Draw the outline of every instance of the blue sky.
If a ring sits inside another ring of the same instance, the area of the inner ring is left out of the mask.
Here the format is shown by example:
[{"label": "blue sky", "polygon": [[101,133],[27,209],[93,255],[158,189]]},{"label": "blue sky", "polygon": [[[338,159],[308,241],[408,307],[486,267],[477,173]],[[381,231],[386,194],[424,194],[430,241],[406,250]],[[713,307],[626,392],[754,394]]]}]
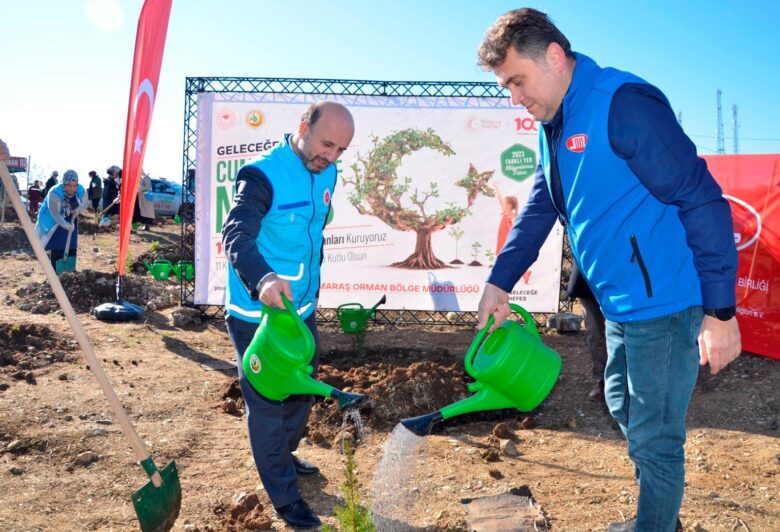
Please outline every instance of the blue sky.
[{"label": "blue sky", "polygon": [[[778,101],[780,33],[775,27],[780,17],[780,1],[575,1],[565,0],[518,3],[501,0],[395,0],[389,3],[366,0],[277,0],[174,0],[152,127],[144,166],[154,177],[181,178],[185,76],[318,77],[381,80],[494,81],[492,75],[477,68],[474,53],[486,28],[503,12],[526,5],[547,11],[578,52],[588,54],[601,64],[629,70],[662,88],[702,155],[714,153],[716,146],[716,90],[721,88],[726,152],[733,153],[732,104],[738,105],[740,153],[780,153],[780,105]],[[31,156],[34,168],[42,174],[74,167],[82,177],[92,168],[104,175],[106,166],[121,165],[130,75],[137,19],[142,4],[141,0],[35,0],[7,5],[0,20],[0,40],[3,49],[0,73],[0,136],[9,144],[13,155]]]}]

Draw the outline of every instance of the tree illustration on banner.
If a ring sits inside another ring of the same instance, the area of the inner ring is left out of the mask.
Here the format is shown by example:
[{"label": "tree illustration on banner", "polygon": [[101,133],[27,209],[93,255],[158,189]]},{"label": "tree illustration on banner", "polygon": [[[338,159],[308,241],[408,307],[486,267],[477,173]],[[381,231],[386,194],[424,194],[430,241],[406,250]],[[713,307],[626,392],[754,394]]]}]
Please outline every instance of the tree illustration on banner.
[{"label": "tree illustration on banner", "polygon": [[440,196],[438,183],[431,181],[427,190],[412,189],[412,179],[406,176],[400,184],[397,172],[405,156],[426,148],[436,151],[446,156],[452,156],[456,152],[430,128],[424,131],[413,128],[395,132],[381,140],[375,136],[371,136],[374,146],[365,157],[357,154],[357,161],[351,167],[354,174],[352,178],[343,177],[341,182],[355,186],[348,198],[360,214],[374,216],[395,230],[416,232],[415,251],[404,260],[390,264],[395,267],[410,269],[431,269],[448,268],[446,264],[435,256],[432,247],[432,234],[461,221],[467,215],[478,194],[492,197],[493,191],[486,185],[494,171],[480,172],[470,163],[466,175],[456,182],[455,186],[464,188],[466,192],[466,207],[460,207],[449,201],[446,207],[429,211],[425,203]]}]

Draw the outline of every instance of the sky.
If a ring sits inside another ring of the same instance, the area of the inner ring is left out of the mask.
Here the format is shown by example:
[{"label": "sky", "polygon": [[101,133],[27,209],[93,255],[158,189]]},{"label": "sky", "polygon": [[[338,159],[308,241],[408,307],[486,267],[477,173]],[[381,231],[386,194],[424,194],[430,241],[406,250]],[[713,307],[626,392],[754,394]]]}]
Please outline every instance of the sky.
[{"label": "sky", "polygon": [[[592,57],[600,64],[631,71],[662,89],[702,155],[716,152],[717,109],[716,90],[721,89],[726,154],[733,153],[732,105],[738,105],[739,153],[780,153],[780,71],[776,54],[780,47],[780,2],[769,0],[742,2],[734,0],[577,1],[571,0],[530,1],[524,4],[501,0],[333,0],[329,2],[313,0],[174,0],[144,167],[152,176],[181,181],[185,77],[197,76],[298,77],[395,81],[495,81],[493,75],[476,66],[476,50],[487,27],[502,13],[524,5],[546,11],[578,51]],[[48,176],[52,170],[75,169],[84,180],[93,168],[103,177],[108,166],[121,165],[133,51],[141,0],[34,0],[6,3],[0,20],[0,137],[7,142],[14,156],[31,157],[32,178]]]}]

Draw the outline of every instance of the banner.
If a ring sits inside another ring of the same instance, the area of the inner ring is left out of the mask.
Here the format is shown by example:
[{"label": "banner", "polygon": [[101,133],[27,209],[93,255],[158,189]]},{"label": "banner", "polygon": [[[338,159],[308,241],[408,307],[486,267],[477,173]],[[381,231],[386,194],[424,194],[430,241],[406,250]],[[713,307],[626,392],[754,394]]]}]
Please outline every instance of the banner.
[{"label": "banner", "polygon": [[118,275],[124,275],[124,265],[127,255],[132,220],[136,199],[136,195],[146,147],[146,141],[151,121],[161,66],[172,0],[146,0],[139,15],[129,98],[123,161],[122,182],[120,193],[120,236],[118,262]]},{"label": "banner", "polygon": [[[347,105],[354,117],[357,129],[351,145],[338,162],[338,178],[332,201],[334,218],[326,228],[319,306],[332,309],[344,303],[359,303],[370,307],[386,294],[388,309],[475,311],[488,273],[516,213],[525,205],[538,161],[537,123],[523,110],[512,106],[507,98],[332,96],[304,94],[202,93],[198,97],[198,135],[196,181],[196,304],[223,305],[227,265],[221,242],[221,230],[231,205],[236,173],[243,164],[273,148],[286,133],[296,130],[302,114],[313,101],[327,98]],[[536,262],[515,287],[510,299],[532,312],[558,312],[562,239],[562,228],[557,224]]]},{"label": "banner", "polygon": [[734,237],[739,256],[739,264],[737,288],[737,316],[740,327],[743,350],[780,360],[780,155],[714,155],[704,157],[711,172],[723,189],[724,195],[730,203],[734,225]]}]

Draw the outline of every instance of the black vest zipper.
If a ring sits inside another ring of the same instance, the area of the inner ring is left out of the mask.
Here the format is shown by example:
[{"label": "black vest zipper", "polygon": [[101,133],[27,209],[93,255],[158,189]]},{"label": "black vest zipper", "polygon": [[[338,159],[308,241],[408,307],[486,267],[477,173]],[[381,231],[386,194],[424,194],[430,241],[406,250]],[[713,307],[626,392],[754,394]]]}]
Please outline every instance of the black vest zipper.
[{"label": "black vest zipper", "polygon": [[653,296],[651,281],[647,270],[641,255],[635,235],[630,235],[630,241],[633,251],[630,262],[634,263],[635,258],[638,263],[643,277],[647,295],[651,299]]}]

